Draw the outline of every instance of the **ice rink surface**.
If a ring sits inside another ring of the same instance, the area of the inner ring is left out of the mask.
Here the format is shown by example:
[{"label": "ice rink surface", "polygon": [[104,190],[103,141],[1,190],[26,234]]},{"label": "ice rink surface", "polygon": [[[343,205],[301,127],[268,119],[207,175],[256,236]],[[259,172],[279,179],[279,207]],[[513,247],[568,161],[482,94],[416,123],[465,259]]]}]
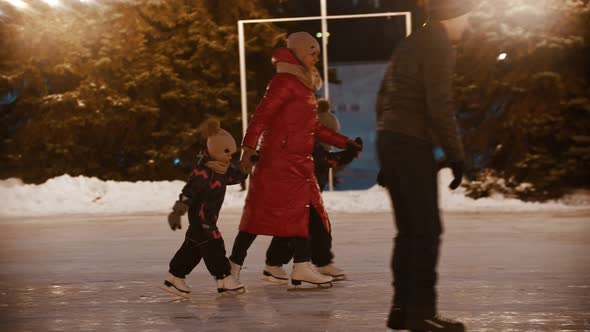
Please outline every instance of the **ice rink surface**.
[{"label": "ice rink surface", "polygon": [[[389,265],[394,230],[391,215],[386,213],[364,214],[331,214],[336,264],[348,273],[348,279],[327,290],[302,292],[286,292],[286,286],[272,285],[258,279],[264,265],[264,253],[271,238],[260,236],[250,251],[241,278],[247,287],[247,294],[233,297],[218,297],[214,282],[201,263],[186,280],[193,289],[192,301],[181,301],[157,288],[166,274],[169,260],[183,241],[184,232],[169,230],[164,215],[103,215],[0,219],[0,331],[379,331],[384,331],[392,293]],[[590,211],[522,213],[444,213],[445,229],[439,266],[439,305],[442,314],[465,321],[469,331],[590,331]],[[239,223],[240,211],[223,210],[219,223],[229,252]]]}]

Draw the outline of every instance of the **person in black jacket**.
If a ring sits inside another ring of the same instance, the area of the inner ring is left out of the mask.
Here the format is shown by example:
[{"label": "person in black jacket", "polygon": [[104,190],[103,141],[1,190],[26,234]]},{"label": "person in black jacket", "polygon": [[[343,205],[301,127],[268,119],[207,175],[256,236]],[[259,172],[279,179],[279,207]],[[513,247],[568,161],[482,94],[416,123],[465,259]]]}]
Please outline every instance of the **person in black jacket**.
[{"label": "person in black jacket", "polygon": [[201,152],[195,167],[168,217],[168,221],[172,230],[181,229],[181,216],[188,212],[189,225],[184,242],[170,262],[169,274],[165,279],[161,289],[180,296],[189,297],[191,289],[185,282],[185,278],[197,265],[203,259],[209,272],[217,281],[217,289],[219,293],[227,292],[240,293],[244,292],[244,286],[231,275],[231,266],[227,258],[223,239],[217,226],[217,221],[224,199],[227,185],[238,184],[247,177],[247,173],[241,166],[237,167],[231,164],[232,155],[236,152],[236,143],[231,134],[219,127],[219,122],[215,120],[208,120],[202,128],[207,138],[207,149]]},{"label": "person in black jacket", "polygon": [[461,332],[465,330],[464,324],[437,316],[436,296],[437,265],[442,227],[438,208],[437,167],[434,156],[433,147],[435,142],[441,145],[451,166],[454,178],[450,186],[453,190],[460,185],[463,172],[464,154],[452,103],[452,77],[454,69],[455,56],[451,41],[458,38],[467,25],[467,12],[476,4],[469,0],[432,0],[427,11],[429,18],[422,26],[401,42],[394,52],[382,82],[377,101],[377,147],[381,169],[377,182],[388,189],[394,208],[394,217],[397,230],[392,257],[394,297],[387,324],[389,328],[416,331],[444,331]]}]

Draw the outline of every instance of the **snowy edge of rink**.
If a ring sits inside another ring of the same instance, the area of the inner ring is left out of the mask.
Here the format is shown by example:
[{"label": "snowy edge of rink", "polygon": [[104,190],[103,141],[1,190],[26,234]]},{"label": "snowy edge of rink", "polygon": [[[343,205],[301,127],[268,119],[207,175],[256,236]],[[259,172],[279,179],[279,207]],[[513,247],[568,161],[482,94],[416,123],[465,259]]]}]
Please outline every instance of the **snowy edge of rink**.
[{"label": "snowy edge of rink", "polygon": [[[13,178],[0,181],[0,217],[60,215],[64,214],[95,214],[168,213],[184,184],[184,181],[163,181],[153,182],[149,181],[129,182],[104,181],[90,177],[64,175],[50,179],[41,185],[24,184],[18,179]],[[464,196],[464,190],[460,188],[451,192],[447,187],[452,178],[451,171],[444,169],[439,173],[440,193],[439,197],[441,209],[447,212],[520,212],[590,210],[590,193],[582,191],[559,200],[542,203],[528,203],[515,199],[496,196],[475,200]],[[385,189],[375,186],[367,190],[324,192],[323,199],[328,212],[369,213],[390,211],[391,207],[388,195]],[[246,192],[240,191],[239,185],[228,187],[223,209],[242,209]]]}]

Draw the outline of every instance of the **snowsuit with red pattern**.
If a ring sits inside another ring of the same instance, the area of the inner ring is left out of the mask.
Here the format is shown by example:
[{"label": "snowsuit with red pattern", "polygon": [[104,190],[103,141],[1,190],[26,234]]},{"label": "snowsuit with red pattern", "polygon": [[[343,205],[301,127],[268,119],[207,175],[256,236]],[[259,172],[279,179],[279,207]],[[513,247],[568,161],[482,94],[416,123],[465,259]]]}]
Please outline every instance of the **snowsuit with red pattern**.
[{"label": "snowsuit with red pattern", "polygon": [[226,254],[224,242],[217,226],[217,221],[224,199],[227,185],[238,184],[247,177],[231,164],[226,174],[218,174],[204,164],[211,159],[205,149],[200,155],[196,165],[192,172],[188,181],[182,190],[181,199],[185,204],[189,205],[188,215],[189,225],[184,242],[170,262],[170,273],[179,278],[185,278],[197,265],[203,259],[210,274],[219,280],[230,274],[230,266]]}]

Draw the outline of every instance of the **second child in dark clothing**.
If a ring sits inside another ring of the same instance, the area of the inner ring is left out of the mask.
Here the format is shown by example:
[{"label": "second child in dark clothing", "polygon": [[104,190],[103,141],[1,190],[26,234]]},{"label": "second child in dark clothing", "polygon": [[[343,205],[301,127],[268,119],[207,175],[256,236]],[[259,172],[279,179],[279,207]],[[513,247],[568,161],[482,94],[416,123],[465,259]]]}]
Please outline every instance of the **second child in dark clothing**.
[{"label": "second child in dark clothing", "polygon": [[[329,181],[330,168],[336,168],[335,165],[330,165],[328,154],[332,151],[333,147],[330,145],[323,143],[316,142],[312,153],[314,160],[314,172],[321,192]],[[340,124],[336,116],[331,110],[331,106],[329,101],[325,99],[320,99],[318,102],[317,111],[318,119],[321,124],[328,128],[338,132],[340,131]],[[342,167],[349,163],[344,164],[339,166]]]},{"label": "second child in dark clothing", "polygon": [[186,297],[190,294],[190,287],[185,283],[185,278],[198,264],[203,259],[210,274],[216,279],[218,292],[243,292],[244,286],[230,274],[230,263],[226,257],[224,241],[217,226],[218,216],[224,200],[227,185],[238,184],[247,177],[247,173],[242,169],[231,164],[232,155],[236,152],[236,144],[231,134],[219,127],[219,122],[215,120],[209,120],[205,125],[204,131],[207,137],[207,149],[201,153],[188,181],[184,187],[168,218],[169,223],[172,230],[181,229],[181,216],[188,212],[189,225],[184,242],[170,262],[169,274],[161,288],[171,293]]}]

